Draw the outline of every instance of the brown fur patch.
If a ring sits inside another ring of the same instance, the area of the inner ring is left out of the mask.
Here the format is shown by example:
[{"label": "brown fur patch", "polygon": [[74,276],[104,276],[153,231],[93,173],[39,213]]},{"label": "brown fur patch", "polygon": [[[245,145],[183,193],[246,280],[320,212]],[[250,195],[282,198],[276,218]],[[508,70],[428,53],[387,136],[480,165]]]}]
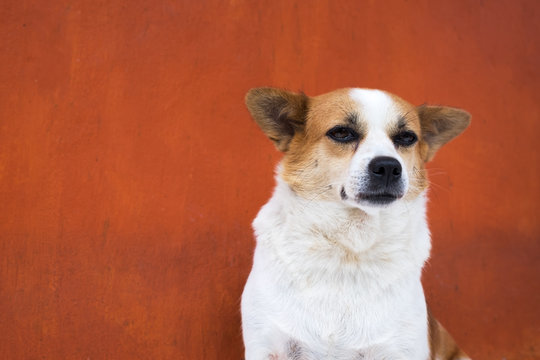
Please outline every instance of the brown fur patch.
[{"label": "brown fur patch", "polygon": [[[309,104],[304,131],[293,139],[284,160],[283,178],[287,181],[296,192],[310,197],[315,196],[322,199],[328,199],[330,194],[328,186],[333,185],[336,178],[341,171],[347,167],[354,154],[358,143],[342,144],[337,144],[326,136],[328,130],[339,125],[352,127],[360,136],[366,131],[362,122],[356,120],[357,105],[348,95],[349,89],[341,89],[326,94],[311,98]],[[322,166],[322,161],[318,162],[321,166],[314,168],[315,159],[324,159],[326,166]],[[353,122],[351,114],[356,118]],[[328,166],[330,162],[333,166]]]},{"label": "brown fur patch", "polygon": [[430,360],[461,360],[470,359],[456,344],[454,340],[444,328],[431,314],[428,309],[428,324],[430,348]]}]

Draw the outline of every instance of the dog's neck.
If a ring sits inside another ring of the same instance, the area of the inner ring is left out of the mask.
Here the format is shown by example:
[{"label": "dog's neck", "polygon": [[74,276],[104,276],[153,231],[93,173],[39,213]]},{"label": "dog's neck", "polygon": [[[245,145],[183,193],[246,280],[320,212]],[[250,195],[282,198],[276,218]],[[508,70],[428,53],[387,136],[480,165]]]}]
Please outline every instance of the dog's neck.
[{"label": "dog's neck", "polygon": [[282,264],[283,271],[290,274],[293,278],[304,279],[317,278],[330,284],[338,284],[350,280],[357,281],[384,286],[405,274],[410,274],[419,278],[421,268],[429,255],[430,247],[430,239],[425,217],[426,198],[424,193],[412,201],[401,200],[387,207],[368,213],[341,203],[304,198],[296,194],[281,178],[278,173],[276,187],[272,197],[259,213],[253,224],[257,238],[258,246],[276,261]]}]

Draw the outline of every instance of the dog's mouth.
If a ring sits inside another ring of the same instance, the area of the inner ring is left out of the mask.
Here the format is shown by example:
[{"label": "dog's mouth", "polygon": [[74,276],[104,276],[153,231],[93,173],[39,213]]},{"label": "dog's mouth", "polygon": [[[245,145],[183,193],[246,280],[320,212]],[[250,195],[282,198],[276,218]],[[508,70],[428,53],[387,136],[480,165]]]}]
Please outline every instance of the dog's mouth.
[{"label": "dog's mouth", "polygon": [[383,191],[361,192],[357,193],[354,197],[349,197],[343,186],[340,194],[343,201],[352,200],[356,202],[356,203],[369,205],[382,206],[387,205],[403,197],[404,193],[399,191],[393,192],[387,191],[389,190]]},{"label": "dog's mouth", "polygon": [[374,205],[385,205],[389,204],[402,197],[402,194],[395,194],[387,192],[381,193],[361,193],[356,196],[356,200],[359,202],[367,202]]}]

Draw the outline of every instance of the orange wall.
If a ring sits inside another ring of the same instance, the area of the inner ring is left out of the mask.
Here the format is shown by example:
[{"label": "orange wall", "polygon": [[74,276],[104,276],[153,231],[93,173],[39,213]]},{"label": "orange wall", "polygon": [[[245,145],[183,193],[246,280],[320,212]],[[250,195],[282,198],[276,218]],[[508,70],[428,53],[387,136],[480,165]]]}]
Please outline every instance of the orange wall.
[{"label": "orange wall", "polygon": [[534,0],[478,1],[299,1],[193,0],[32,1],[6,0],[0,6],[0,335],[0,359],[241,359],[239,300],[250,266],[254,243],[249,223],[271,193],[273,168],[280,156],[251,121],[242,100],[249,87],[268,85],[284,87],[314,95],[347,85],[388,89],[415,103],[442,103],[465,108],[473,114],[473,124],[464,135],[443,149],[432,164],[430,213],[434,242],[433,256],[424,276],[427,297],[435,313],[475,359],[536,359],[540,357],[539,175],[540,3]]}]

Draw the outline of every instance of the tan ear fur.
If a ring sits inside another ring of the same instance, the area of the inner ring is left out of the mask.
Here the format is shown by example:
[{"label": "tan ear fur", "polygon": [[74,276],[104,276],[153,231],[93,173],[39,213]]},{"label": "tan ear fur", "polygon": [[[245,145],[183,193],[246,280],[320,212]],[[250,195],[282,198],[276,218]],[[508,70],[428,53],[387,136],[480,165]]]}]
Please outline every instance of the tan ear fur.
[{"label": "tan ear fur", "polygon": [[439,148],[457,136],[466,129],[470,122],[470,114],[463,110],[457,108],[438,106],[421,105],[416,108],[420,119],[422,134],[422,140],[426,145],[423,157],[426,162],[431,160]]},{"label": "tan ear fur", "polygon": [[274,143],[277,148],[283,152],[287,151],[289,144],[295,133],[303,129],[308,106],[308,97],[302,93],[294,93],[279,89],[271,88],[254,88],[248,92],[245,99],[247,107],[253,118],[262,130]]}]

